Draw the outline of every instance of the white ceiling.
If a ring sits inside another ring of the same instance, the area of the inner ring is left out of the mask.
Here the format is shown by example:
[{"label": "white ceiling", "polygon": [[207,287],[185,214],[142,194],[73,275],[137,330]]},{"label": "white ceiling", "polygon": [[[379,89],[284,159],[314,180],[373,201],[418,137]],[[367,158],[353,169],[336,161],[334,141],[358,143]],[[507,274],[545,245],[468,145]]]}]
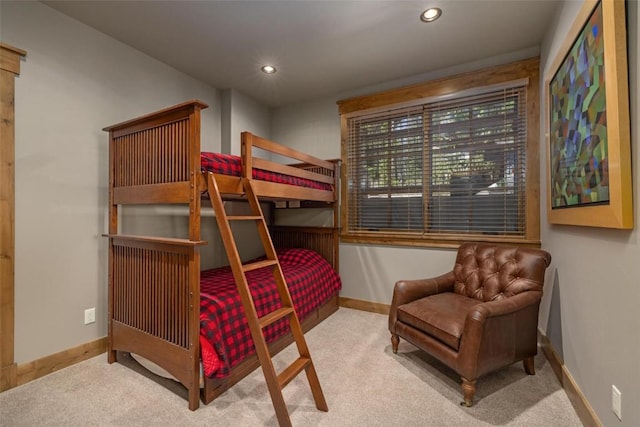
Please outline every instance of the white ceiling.
[{"label": "white ceiling", "polygon": [[[276,107],[447,68],[493,56],[539,47],[548,25],[556,10],[559,0],[492,0],[354,1],[323,0],[255,1],[185,1],[43,1],[48,5],[116,39],[219,89],[236,89],[267,106]],[[420,12],[431,6],[441,7],[444,13],[438,21],[426,25],[418,19]],[[278,68],[277,74],[267,75],[258,70],[267,62]]]}]

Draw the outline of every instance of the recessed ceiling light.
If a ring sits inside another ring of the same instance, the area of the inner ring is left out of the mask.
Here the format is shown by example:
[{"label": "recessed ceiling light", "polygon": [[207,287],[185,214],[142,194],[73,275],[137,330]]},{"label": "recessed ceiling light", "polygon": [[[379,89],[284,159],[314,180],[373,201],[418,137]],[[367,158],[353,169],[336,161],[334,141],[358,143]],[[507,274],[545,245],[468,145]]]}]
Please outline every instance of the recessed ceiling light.
[{"label": "recessed ceiling light", "polygon": [[261,68],[261,69],[264,73],[268,74],[272,74],[276,72],[277,71],[275,67],[270,65],[266,65]]},{"label": "recessed ceiling light", "polygon": [[432,22],[439,18],[442,14],[442,10],[439,8],[430,8],[426,10],[420,15],[420,19],[424,22]]}]

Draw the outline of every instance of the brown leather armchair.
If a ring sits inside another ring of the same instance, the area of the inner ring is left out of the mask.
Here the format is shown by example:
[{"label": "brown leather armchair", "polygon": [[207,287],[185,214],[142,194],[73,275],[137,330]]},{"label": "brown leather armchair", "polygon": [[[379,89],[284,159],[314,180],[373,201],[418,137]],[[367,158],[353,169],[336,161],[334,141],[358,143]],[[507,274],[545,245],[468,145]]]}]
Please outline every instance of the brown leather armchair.
[{"label": "brown leather armchair", "polygon": [[521,360],[527,373],[534,376],[534,357],[537,353],[537,331],[539,304],[542,296],[545,272],[551,261],[551,255],[546,251],[530,248],[474,243],[465,243],[459,247],[453,270],[435,278],[415,280],[403,280],[396,282],[389,317],[389,325],[393,352],[397,353],[399,336],[433,356],[458,373],[462,378],[463,405],[472,406],[476,388],[476,380],[482,375]]}]

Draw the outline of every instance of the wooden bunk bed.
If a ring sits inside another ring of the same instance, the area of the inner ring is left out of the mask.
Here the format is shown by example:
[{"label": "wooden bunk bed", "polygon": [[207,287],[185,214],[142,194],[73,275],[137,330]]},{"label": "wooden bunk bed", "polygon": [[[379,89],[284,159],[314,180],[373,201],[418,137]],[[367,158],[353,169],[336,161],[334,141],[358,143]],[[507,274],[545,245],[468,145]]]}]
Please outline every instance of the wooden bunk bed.
[{"label": "wooden bunk bed", "polygon": [[[200,148],[200,111],[208,106],[196,99],[150,114],[105,128],[109,133],[109,241],[108,362],[116,362],[118,351],[137,354],[153,362],[168,372],[187,388],[190,410],[198,409],[200,396],[205,403],[209,403],[260,365],[259,354],[251,355],[236,365],[225,378],[201,378],[200,353],[200,246],[207,243],[201,239],[201,211],[210,198],[215,211],[216,200],[235,200],[250,199],[282,203],[293,200],[333,209],[334,225],[338,223],[337,198],[338,163],[319,159],[246,132],[242,133],[241,173],[235,176],[204,170]],[[118,212],[120,206],[135,204],[185,204],[189,205],[188,238],[124,235],[119,233]],[[304,247],[316,251],[338,270],[338,227],[269,227],[261,239],[271,239],[275,247]],[[307,330],[319,323],[338,309],[337,290],[333,296],[304,319],[302,329]],[[273,355],[294,341],[300,346],[294,323],[298,320],[294,313],[290,333],[269,344],[268,355]],[[316,188],[286,184],[260,179],[264,173],[317,183]],[[294,160],[293,166],[289,166],[254,156],[255,149]],[[311,385],[317,408],[327,410],[322,393]],[[309,376],[309,369],[315,373],[310,359],[303,367],[311,383],[318,381]],[[282,417],[274,399],[279,422],[286,425],[287,413]],[[239,258],[237,252],[230,255],[230,262]],[[218,223],[225,214],[216,210]],[[265,249],[268,256],[271,251],[266,244]],[[223,209],[221,202],[216,207]]]}]

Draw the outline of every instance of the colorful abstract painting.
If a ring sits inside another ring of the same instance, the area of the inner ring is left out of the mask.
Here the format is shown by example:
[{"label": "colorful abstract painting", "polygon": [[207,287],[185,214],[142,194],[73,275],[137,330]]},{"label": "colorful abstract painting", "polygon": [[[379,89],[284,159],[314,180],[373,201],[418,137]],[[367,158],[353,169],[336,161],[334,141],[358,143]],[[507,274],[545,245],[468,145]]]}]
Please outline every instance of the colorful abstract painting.
[{"label": "colorful abstract painting", "polygon": [[550,148],[551,197],[552,209],[593,204],[604,204],[609,202],[609,183],[606,99],[604,79],[604,52],[602,6],[600,3],[594,10],[549,85],[550,115]]}]

